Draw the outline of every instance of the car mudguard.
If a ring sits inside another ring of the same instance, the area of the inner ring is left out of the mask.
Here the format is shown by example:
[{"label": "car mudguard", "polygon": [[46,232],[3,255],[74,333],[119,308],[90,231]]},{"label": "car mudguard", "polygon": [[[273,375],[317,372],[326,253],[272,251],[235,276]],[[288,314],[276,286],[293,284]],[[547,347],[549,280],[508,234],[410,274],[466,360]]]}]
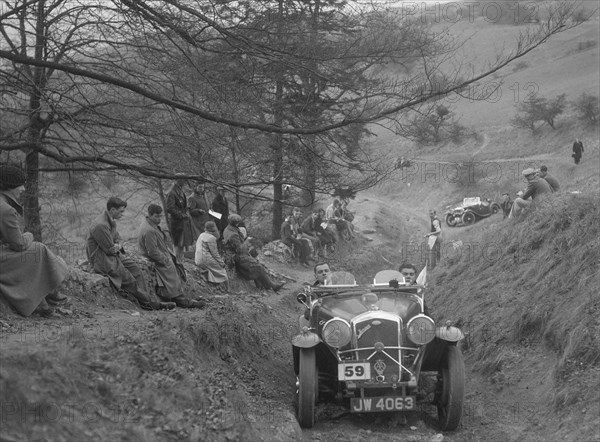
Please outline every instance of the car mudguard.
[{"label": "car mudguard", "polygon": [[435,333],[436,337],[422,349],[422,355],[419,359],[421,371],[438,371],[444,362],[448,347],[458,345],[458,342],[464,338],[463,332],[458,328],[451,326],[446,326],[444,327],[438,327]]}]

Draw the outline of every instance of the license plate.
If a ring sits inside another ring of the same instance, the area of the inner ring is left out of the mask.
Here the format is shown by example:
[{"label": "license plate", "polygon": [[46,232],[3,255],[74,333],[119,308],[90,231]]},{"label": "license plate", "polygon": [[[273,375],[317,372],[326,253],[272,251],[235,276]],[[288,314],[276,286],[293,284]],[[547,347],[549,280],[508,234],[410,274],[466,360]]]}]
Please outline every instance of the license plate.
[{"label": "license plate", "polygon": [[338,378],[340,381],[349,380],[347,381],[362,380],[367,380],[371,379],[370,366],[370,362],[357,362],[353,363],[343,363],[338,365]]},{"label": "license plate", "polygon": [[415,406],[415,396],[391,397],[387,396],[388,397],[351,398],[351,412],[356,413],[378,412],[391,411],[401,411],[414,410]]}]

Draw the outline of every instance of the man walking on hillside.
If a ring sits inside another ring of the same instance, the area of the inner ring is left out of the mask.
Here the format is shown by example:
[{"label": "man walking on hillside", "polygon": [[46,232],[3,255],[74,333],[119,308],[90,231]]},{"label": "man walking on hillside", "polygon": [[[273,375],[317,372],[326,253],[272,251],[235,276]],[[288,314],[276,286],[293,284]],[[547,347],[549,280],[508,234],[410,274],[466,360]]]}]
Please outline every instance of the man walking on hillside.
[{"label": "man walking on hillside", "polygon": [[86,251],[87,257],[95,272],[107,276],[112,284],[119,290],[123,290],[135,297],[143,308],[149,310],[171,309],[175,308],[175,303],[169,302],[160,302],[152,301],[148,293],[147,285],[139,267],[133,260],[125,255],[125,251],[120,243],[120,236],[116,229],[116,221],[123,216],[127,203],[119,198],[112,197],[107,201],[106,210],[92,223],[87,240]]},{"label": "man walking on hillside", "polygon": [[434,269],[436,265],[440,262],[441,258],[441,247],[442,237],[441,222],[437,216],[435,210],[429,210],[430,224],[430,233],[424,236],[430,238],[428,246],[429,246],[429,264],[431,269]]},{"label": "man walking on hillside", "polygon": [[584,151],[583,143],[577,138],[576,137],[573,145],[572,148],[573,151],[572,156],[574,158],[574,162],[575,164],[579,164],[581,158]]},{"label": "man walking on hillside", "polygon": [[560,188],[560,186],[558,180],[554,177],[552,175],[548,174],[548,170],[547,166],[543,165],[542,165],[539,170],[538,175],[539,177],[544,179],[549,185],[552,191],[553,192],[557,192]]},{"label": "man walking on hillside", "polygon": [[550,194],[552,191],[547,181],[537,176],[535,170],[531,168],[523,170],[522,174],[527,181],[527,187],[522,196],[515,199],[511,211],[509,215],[509,219],[517,218],[527,209],[532,205],[533,201],[539,200],[543,198],[545,194]]}]

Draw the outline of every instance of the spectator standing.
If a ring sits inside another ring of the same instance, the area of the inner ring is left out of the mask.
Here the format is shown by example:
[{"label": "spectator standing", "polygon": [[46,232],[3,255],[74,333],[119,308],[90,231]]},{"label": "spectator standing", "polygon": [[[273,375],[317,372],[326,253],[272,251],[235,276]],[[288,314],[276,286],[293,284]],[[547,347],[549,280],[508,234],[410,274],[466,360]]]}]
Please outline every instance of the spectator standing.
[{"label": "spectator standing", "polygon": [[430,238],[435,237],[433,244],[429,246],[429,264],[431,269],[434,269],[437,264],[441,261],[441,251],[442,235],[441,222],[437,216],[435,210],[429,210],[430,224],[430,233],[424,236]]},{"label": "spectator standing", "polygon": [[176,257],[179,262],[183,261],[185,248],[194,243],[194,232],[189,211],[187,199],[183,188],[186,182],[184,178],[177,178],[174,182],[171,188],[167,194],[166,205],[166,210],[169,217],[168,222],[171,238],[172,238]]},{"label": "spectator standing", "polygon": [[105,211],[96,218],[89,229],[89,234],[87,239],[86,252],[89,261],[94,271],[108,277],[112,285],[118,290],[123,290],[135,297],[143,308],[149,310],[171,309],[175,307],[175,303],[169,302],[164,303],[152,301],[149,295],[147,285],[140,269],[133,259],[127,256],[120,242],[121,238],[116,228],[116,221],[122,218],[128,203],[116,197],[110,197],[107,202]]},{"label": "spectator standing", "polygon": [[52,312],[47,302],[55,303],[65,301],[67,297],[57,292],[68,272],[68,267],[62,259],[51,252],[44,244],[34,241],[31,233],[22,231],[22,221],[23,209],[18,200],[20,194],[24,189],[26,174],[20,167],[12,165],[1,165],[0,170],[0,294],[19,314],[27,317],[33,313],[48,317]]},{"label": "spectator standing", "polygon": [[221,215],[221,218],[214,217],[214,220],[218,228],[221,235],[223,235],[224,229],[228,226],[229,210],[229,205],[227,200],[224,195],[225,189],[223,186],[217,186],[216,190],[216,194],[212,202],[211,206],[211,210]]},{"label": "spectator standing", "polygon": [[584,152],[584,148],[583,144],[580,139],[577,138],[576,137],[572,147],[572,151],[573,151],[572,156],[574,159],[574,163],[578,165],[580,161],[583,153]]},{"label": "spectator standing", "polygon": [[547,166],[543,165],[542,165],[539,170],[538,175],[539,177],[544,179],[549,185],[553,193],[559,191],[560,187],[558,180],[553,176],[549,174],[548,175],[548,170]]},{"label": "spectator standing", "polygon": [[206,222],[210,221],[209,210],[209,206],[206,197],[204,184],[197,184],[194,189],[193,193],[189,196],[188,201],[189,212],[193,222],[197,235],[199,235],[205,231],[205,226]]},{"label": "spectator standing", "polygon": [[521,196],[515,199],[511,211],[509,215],[509,219],[518,218],[525,210],[529,208],[534,201],[543,199],[545,194],[551,193],[552,191],[547,181],[537,176],[535,170],[531,168],[523,170],[522,174],[527,182],[527,186],[526,189]]},{"label": "spectator standing", "polygon": [[229,280],[224,260],[218,251],[217,239],[221,237],[216,224],[212,221],[206,222],[204,231],[199,237],[196,244],[195,263],[206,277],[209,282],[215,284],[224,284],[225,289],[229,291]]}]

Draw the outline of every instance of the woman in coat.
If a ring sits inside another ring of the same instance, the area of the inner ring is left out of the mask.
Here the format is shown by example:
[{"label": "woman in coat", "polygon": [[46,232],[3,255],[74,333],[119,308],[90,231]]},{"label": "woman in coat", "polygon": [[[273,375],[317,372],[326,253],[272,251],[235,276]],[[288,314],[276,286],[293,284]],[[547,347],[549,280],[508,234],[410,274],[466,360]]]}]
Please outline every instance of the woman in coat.
[{"label": "woman in coat", "polygon": [[[244,279],[253,280],[258,288],[272,289],[277,293],[283,286],[283,284],[274,284],[270,279],[265,269],[259,261],[255,258],[256,254],[256,249],[248,250],[245,244],[246,236],[240,228],[242,224],[242,218],[236,214],[229,215],[229,222],[223,233],[223,243],[226,256],[231,257],[225,261],[231,261],[235,263],[235,268],[238,274]],[[254,251],[254,256],[250,256],[252,251]]]},{"label": "woman in coat", "polygon": [[30,316],[34,311],[44,316],[52,313],[47,301],[55,303],[66,300],[66,296],[56,293],[68,273],[68,267],[62,259],[54,254],[42,243],[33,241],[33,235],[29,232],[23,232],[21,225],[22,221],[23,208],[18,202],[18,196],[23,189],[26,179],[26,175],[20,167],[9,165],[1,165],[0,171],[0,293],[18,313],[24,316]]},{"label": "woman in coat", "polygon": [[208,282],[217,284],[224,283],[227,291],[228,289],[228,277],[225,263],[218,250],[217,239],[221,236],[214,221],[208,221],[205,224],[203,233],[199,236],[196,244],[195,261],[196,265],[200,268],[203,274],[206,273]]}]

